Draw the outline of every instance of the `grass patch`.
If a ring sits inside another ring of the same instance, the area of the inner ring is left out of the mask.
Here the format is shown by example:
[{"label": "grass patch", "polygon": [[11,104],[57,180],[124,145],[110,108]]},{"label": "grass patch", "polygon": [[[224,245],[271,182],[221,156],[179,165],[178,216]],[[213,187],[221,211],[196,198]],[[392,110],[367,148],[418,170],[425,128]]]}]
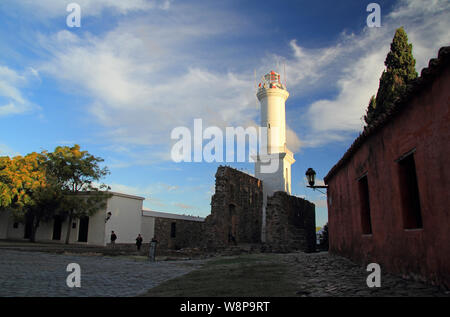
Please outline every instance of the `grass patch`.
[{"label": "grass patch", "polygon": [[287,276],[288,265],[282,262],[279,255],[269,254],[255,254],[230,257],[223,257],[210,260],[201,268],[185,275],[168,281],[148,291],[144,296],[181,297],[236,297],[243,296],[248,297],[271,296],[295,296],[296,290],[296,286]]}]

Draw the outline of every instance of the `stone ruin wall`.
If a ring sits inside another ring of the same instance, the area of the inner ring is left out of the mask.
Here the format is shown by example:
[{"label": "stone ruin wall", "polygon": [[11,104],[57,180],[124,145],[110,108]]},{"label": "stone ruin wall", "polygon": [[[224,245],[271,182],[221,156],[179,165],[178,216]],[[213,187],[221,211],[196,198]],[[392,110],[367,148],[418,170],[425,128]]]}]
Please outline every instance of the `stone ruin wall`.
[{"label": "stone ruin wall", "polygon": [[305,252],[314,252],[316,248],[315,219],[315,205],[308,201],[295,196],[291,196],[284,192],[277,192],[272,196],[268,198],[266,212],[266,248],[271,251],[278,252],[289,252],[298,250]]},{"label": "stone ruin wall", "polygon": [[245,173],[229,167],[220,166],[216,172],[215,193],[212,197],[211,204],[211,214],[205,219],[205,245],[209,249],[223,248],[234,244],[231,235],[237,243],[257,244],[261,242],[262,211],[263,201],[263,186],[260,180],[252,176]]},{"label": "stone ruin wall", "polygon": [[[235,244],[229,238],[231,233],[237,243],[254,244],[261,244],[261,236],[263,201],[263,182],[252,176],[232,168],[222,166],[217,169],[216,177],[215,192],[212,198],[211,205],[211,214],[205,219],[205,236],[204,243],[208,249],[226,248]],[[278,192],[268,198],[266,214],[266,243],[262,246],[263,250],[277,252],[288,252],[298,250],[306,252],[314,252],[316,243],[315,224],[315,205],[299,197],[291,196],[284,192]]]}]

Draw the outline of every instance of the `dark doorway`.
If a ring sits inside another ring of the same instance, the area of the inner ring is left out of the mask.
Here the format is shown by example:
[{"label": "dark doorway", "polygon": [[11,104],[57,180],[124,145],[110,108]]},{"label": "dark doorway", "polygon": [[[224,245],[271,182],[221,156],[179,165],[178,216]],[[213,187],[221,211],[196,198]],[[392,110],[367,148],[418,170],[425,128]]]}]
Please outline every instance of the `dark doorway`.
[{"label": "dark doorway", "polygon": [[87,242],[88,240],[88,233],[89,221],[89,217],[85,216],[80,218],[79,230],[78,239],[79,242]]},{"label": "dark doorway", "polygon": [[25,226],[24,237],[26,239],[30,239],[32,235],[33,220],[34,220],[32,216],[26,216],[25,222]]},{"label": "dark doorway", "polygon": [[62,225],[62,217],[60,216],[55,216],[54,219],[53,233],[52,240],[59,240],[61,239]]}]

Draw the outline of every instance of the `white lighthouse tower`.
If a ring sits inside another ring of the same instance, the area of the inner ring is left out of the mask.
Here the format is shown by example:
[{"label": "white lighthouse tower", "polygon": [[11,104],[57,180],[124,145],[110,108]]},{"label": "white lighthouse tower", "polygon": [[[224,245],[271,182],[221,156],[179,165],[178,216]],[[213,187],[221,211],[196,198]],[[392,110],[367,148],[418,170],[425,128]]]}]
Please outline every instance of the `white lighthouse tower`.
[{"label": "white lighthouse tower", "polygon": [[261,109],[261,128],[267,128],[267,138],[263,137],[261,141],[262,145],[258,154],[255,165],[255,176],[259,179],[263,181],[264,199],[262,223],[262,241],[265,241],[266,212],[267,196],[279,191],[284,191],[291,195],[291,166],[295,161],[294,157],[292,152],[288,150],[286,143],[286,120],[285,103],[289,96],[289,93],[281,82],[279,73],[272,71],[263,77],[257,92],[257,97],[260,103]]},{"label": "white lighthouse tower", "polygon": [[257,159],[255,166],[255,176],[263,181],[264,187],[268,189],[267,194],[272,194],[277,191],[284,191],[291,194],[291,166],[295,161],[292,152],[288,150],[286,143],[286,122],[285,101],[289,98],[289,93],[281,82],[279,74],[273,71],[265,75],[262,81],[259,85],[257,96],[261,106],[261,127],[267,128],[267,140],[262,140],[265,144],[262,149],[264,153],[259,153]]}]

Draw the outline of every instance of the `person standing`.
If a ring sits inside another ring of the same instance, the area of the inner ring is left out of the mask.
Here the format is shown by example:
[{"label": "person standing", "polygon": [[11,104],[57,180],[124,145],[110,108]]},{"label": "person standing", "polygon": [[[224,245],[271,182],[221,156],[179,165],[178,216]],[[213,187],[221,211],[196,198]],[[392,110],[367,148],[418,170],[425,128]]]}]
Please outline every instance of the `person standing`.
[{"label": "person standing", "polygon": [[111,233],[110,241],[111,239],[111,247],[114,248],[115,248],[115,241],[117,240],[117,236],[113,230]]},{"label": "person standing", "polygon": [[141,235],[142,234],[138,234],[138,238],[137,236],[136,241],[137,250],[140,251],[141,246],[143,241],[143,239]]},{"label": "person standing", "polygon": [[149,257],[150,261],[154,262],[156,259],[156,247],[158,242],[155,237],[153,237],[150,243],[149,253]]}]

